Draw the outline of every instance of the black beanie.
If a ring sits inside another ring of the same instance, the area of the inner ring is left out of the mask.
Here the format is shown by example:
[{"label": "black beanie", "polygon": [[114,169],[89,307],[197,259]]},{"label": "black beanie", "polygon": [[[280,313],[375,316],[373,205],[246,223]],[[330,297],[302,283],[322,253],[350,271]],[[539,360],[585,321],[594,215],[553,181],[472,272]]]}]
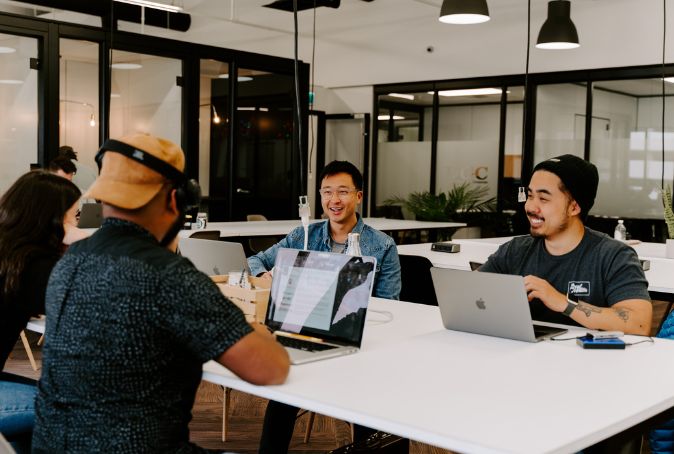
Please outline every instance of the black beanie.
[{"label": "black beanie", "polygon": [[551,158],[536,165],[533,172],[544,170],[553,173],[558,176],[575,201],[577,202],[581,209],[580,218],[585,221],[594,203],[598,186],[598,172],[595,165],[574,155],[566,154],[557,157]]}]

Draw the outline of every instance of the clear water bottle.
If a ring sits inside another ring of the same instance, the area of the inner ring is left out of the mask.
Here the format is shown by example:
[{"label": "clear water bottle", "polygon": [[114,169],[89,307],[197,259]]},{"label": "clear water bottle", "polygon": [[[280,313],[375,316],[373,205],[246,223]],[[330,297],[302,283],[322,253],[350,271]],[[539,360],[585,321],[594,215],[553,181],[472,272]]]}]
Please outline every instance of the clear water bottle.
[{"label": "clear water bottle", "polygon": [[624,221],[621,219],[619,219],[615,229],[614,232],[614,238],[618,240],[625,241],[627,238],[627,233],[626,228],[624,225]]},{"label": "clear water bottle", "polygon": [[345,253],[348,255],[357,256],[362,256],[360,245],[360,233],[349,233],[347,237],[347,245]]}]

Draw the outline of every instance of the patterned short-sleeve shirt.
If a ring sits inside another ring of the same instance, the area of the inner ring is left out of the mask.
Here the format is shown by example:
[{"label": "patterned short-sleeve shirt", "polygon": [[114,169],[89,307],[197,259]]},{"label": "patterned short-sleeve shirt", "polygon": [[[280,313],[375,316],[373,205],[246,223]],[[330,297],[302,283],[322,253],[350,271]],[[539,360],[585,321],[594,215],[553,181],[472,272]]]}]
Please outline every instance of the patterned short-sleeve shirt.
[{"label": "patterned short-sleeve shirt", "polygon": [[36,405],[36,424],[33,447],[38,452],[198,452],[197,446],[189,443],[188,425],[203,362],[217,357],[252,330],[239,309],[222,295],[209,277],[195,269],[189,261],[162,248],[149,232],[130,222],[109,218],[94,235],[73,245],[55,267],[48,284],[46,299],[46,338],[42,373]]}]

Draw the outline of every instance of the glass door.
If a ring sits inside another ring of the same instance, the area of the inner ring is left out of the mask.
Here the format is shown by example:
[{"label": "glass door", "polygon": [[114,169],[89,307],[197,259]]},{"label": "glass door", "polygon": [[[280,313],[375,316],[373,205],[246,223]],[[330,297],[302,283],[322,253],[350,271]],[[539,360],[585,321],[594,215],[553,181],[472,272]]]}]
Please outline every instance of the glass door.
[{"label": "glass door", "polygon": [[0,149],[0,193],[4,192],[18,177],[30,170],[32,164],[38,163],[38,71],[31,68],[31,59],[38,59],[38,39],[4,34],[0,34],[0,103],[3,107],[0,111],[0,141],[3,145]]}]

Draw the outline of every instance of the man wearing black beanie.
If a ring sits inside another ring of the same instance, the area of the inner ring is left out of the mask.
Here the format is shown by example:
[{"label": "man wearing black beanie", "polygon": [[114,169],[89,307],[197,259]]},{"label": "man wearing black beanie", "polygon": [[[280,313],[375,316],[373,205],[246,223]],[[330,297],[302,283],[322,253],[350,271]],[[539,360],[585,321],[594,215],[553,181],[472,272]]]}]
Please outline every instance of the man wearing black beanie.
[{"label": "man wearing black beanie", "polygon": [[542,321],[583,326],[591,329],[614,330],[632,334],[650,335],[652,307],[647,289],[648,284],[635,251],[627,245],[604,234],[585,227],[584,223],[596,197],[599,179],[597,169],[593,164],[576,156],[566,154],[541,162],[536,166],[528,187],[525,209],[530,225],[530,235],[515,238],[501,246],[478,271],[522,275],[524,279],[533,319]]}]

